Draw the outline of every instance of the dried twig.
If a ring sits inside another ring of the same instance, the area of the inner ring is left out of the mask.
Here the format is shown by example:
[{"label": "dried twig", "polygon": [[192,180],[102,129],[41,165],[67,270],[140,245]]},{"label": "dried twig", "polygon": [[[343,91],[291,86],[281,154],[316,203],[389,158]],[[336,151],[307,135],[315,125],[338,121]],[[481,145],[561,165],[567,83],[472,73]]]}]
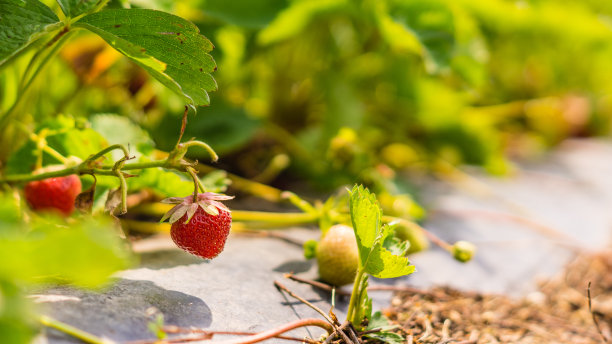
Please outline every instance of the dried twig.
[{"label": "dried twig", "polygon": [[[444,299],[448,296],[435,290],[432,291],[424,290],[408,286],[375,285],[367,288],[367,292],[376,291],[383,291],[406,292],[419,295],[425,295],[433,297],[437,299]],[[320,282],[303,278],[287,272],[284,277],[298,282],[308,284],[319,289],[329,291],[331,292],[334,288],[330,285]],[[350,292],[345,290],[336,288],[336,294],[344,296],[350,296]],[[477,297],[477,293],[464,292],[468,296],[472,295]]]},{"label": "dried twig", "polygon": [[607,338],[603,333],[601,329],[597,318],[595,314],[592,309],[591,288],[591,281],[588,282],[587,291],[587,295],[589,312],[590,312],[594,323],[597,330],[602,339],[605,343],[609,343]]},{"label": "dried twig", "polygon": [[286,292],[291,296],[295,298],[313,309],[323,316],[330,324],[336,333],[340,335],[344,339],[346,343],[354,343],[343,331],[338,329],[337,319],[335,323],[324,311],[317,307],[313,304],[297,295],[291,291],[286,287],[276,280],[274,283],[277,288]]},{"label": "dried twig", "polygon": [[[207,330],[196,328],[188,328],[180,327],[172,325],[173,326],[164,326],[163,331],[167,333],[195,333],[207,335],[238,335],[242,336],[257,335],[257,332],[226,331],[215,331]],[[276,338],[293,341],[303,342],[311,344],[316,344],[320,342],[307,338],[301,338],[279,335],[273,337]]]},{"label": "dried twig", "polygon": [[279,282],[275,280],[274,284],[277,288],[288,293],[291,296],[295,298],[310,307],[314,310],[320,314],[336,329],[336,325],[334,322],[326,313],[316,306],[303,298],[297,295],[291,291],[286,287]]},{"label": "dried twig", "polygon": [[297,328],[307,326],[316,326],[325,329],[328,333],[332,333],[335,329],[325,321],[321,319],[307,318],[288,323],[273,329],[259,333],[255,335],[233,340],[227,341],[217,342],[214,344],[249,344],[259,342],[267,339],[272,338],[278,335]]}]

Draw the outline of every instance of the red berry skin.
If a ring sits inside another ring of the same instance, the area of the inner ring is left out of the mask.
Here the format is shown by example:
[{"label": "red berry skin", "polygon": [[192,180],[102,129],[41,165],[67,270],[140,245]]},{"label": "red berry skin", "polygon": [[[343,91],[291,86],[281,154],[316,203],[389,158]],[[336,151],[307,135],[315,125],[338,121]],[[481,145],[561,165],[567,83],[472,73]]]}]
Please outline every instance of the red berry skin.
[{"label": "red berry skin", "polygon": [[25,196],[26,200],[32,209],[38,211],[55,211],[65,216],[69,216],[74,209],[74,204],[77,197],[81,192],[82,186],[79,177],[75,175],[68,175],[70,176],[51,178],[27,183],[25,187]]},{"label": "red berry skin", "polygon": [[184,223],[187,219],[187,213],[182,217],[171,225],[171,236],[176,245],[188,252],[194,255],[207,259],[211,259],[216,257],[222,252],[231,228],[231,213],[225,210],[217,208],[219,212],[217,216],[209,214],[199,207],[194,215],[188,223]]}]

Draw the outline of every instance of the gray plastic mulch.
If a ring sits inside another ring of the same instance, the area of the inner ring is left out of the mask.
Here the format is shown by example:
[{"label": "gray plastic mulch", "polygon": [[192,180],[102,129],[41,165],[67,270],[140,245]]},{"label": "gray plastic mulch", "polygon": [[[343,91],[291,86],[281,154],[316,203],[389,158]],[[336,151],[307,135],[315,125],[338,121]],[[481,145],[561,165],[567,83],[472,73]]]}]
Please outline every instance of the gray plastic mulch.
[{"label": "gray plastic mulch", "polygon": [[[468,264],[457,263],[444,251],[436,248],[411,256],[418,271],[410,276],[380,283],[428,288],[435,285],[447,285],[460,289],[520,296],[536,290],[537,281],[560,272],[565,264],[579,251],[596,251],[607,247],[612,233],[612,144],[600,141],[567,141],[539,162],[521,164],[516,175],[504,178],[495,178],[476,171],[462,182],[427,181],[420,188],[426,208],[432,212],[424,226],[447,241],[468,240],[478,245],[477,257]],[[316,264],[303,258],[301,247],[275,238],[260,238],[231,235],[223,254],[211,261],[204,261],[174,248],[168,237],[161,236],[139,242],[137,249],[142,252],[140,267],[119,273],[115,285],[99,293],[62,287],[45,289],[42,305],[44,312],[79,328],[116,341],[125,341],[155,338],[147,328],[147,309],[154,307],[164,314],[166,324],[215,330],[262,331],[300,318],[321,317],[315,311],[277,290],[273,284],[275,280],[281,281],[290,289],[326,311],[330,309],[330,294],[284,278],[283,273],[292,272],[307,278],[316,278]],[[79,342],[53,330],[47,330],[39,342],[74,343]],[[313,239],[319,236],[315,230],[291,229],[283,232],[299,240]],[[373,292],[376,308],[388,307],[391,296],[390,292]],[[322,333],[317,329],[298,329],[291,335],[317,337]],[[343,319],[347,301],[340,298],[336,303],[335,313]]]}]

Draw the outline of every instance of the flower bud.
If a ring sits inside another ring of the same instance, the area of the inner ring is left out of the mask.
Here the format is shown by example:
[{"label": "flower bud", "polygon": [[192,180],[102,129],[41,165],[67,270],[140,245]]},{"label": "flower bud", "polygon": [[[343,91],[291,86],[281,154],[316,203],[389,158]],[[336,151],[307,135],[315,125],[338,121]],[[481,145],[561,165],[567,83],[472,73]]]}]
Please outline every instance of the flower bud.
[{"label": "flower bud", "polygon": [[459,261],[464,263],[470,261],[473,257],[476,251],[476,246],[470,242],[464,241],[457,241],[452,247],[452,253],[454,258]]}]

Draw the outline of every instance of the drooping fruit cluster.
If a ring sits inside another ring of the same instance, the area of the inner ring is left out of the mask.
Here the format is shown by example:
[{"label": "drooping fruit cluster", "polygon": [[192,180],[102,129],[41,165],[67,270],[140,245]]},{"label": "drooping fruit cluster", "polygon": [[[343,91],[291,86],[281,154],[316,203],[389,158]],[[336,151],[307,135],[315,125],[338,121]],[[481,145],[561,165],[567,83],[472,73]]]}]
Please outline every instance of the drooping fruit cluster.
[{"label": "drooping fruit cluster", "polygon": [[168,219],[171,224],[171,236],[176,245],[186,251],[194,255],[207,259],[211,259],[217,256],[222,252],[231,227],[231,211],[220,201],[232,199],[234,197],[215,193],[208,192],[198,194],[195,201],[193,195],[181,198],[177,197],[169,198],[161,201],[165,203],[178,204],[165,214],[161,221]]},{"label": "drooping fruit cluster", "polygon": [[359,254],[355,234],[353,228],[345,225],[335,225],[330,228],[316,247],[316,255],[320,278],[324,281],[336,286],[341,286],[354,282],[359,262]]},{"label": "drooping fruit cluster", "polygon": [[81,192],[82,186],[79,177],[75,175],[45,179],[38,181],[33,181],[26,184],[25,189],[25,199],[33,210],[42,211],[55,211],[65,216],[70,215],[75,208],[74,204],[77,197]]}]

